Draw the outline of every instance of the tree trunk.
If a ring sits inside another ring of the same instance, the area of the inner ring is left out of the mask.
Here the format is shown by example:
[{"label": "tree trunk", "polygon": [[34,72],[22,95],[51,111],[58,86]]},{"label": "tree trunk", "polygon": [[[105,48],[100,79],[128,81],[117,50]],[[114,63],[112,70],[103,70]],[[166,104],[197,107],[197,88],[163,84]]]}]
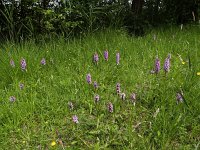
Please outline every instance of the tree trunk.
[{"label": "tree trunk", "polygon": [[144,0],[132,0],[132,7],[131,5],[132,12],[136,15],[134,16],[139,16],[141,14],[144,2]]}]

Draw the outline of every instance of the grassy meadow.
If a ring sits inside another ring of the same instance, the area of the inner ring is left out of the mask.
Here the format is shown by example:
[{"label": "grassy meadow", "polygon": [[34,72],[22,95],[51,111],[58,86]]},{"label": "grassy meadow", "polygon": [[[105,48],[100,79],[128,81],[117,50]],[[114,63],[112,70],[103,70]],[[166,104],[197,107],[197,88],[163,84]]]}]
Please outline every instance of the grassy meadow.
[{"label": "grassy meadow", "polygon": [[[33,41],[29,41],[19,44],[14,44],[10,42],[1,44],[0,49],[0,139],[0,149],[84,149],[161,149],[200,149],[200,143],[200,33],[200,26],[185,26],[182,31],[177,27],[162,29],[158,29],[150,32],[143,37],[130,37],[124,31],[111,29],[91,34],[80,39],[66,40],[62,37],[48,41],[42,40],[36,43]],[[171,54],[170,65],[170,69],[167,73],[163,69],[164,63],[169,54]],[[160,61],[160,71],[157,73],[151,73],[155,65],[155,60],[157,56]],[[93,60],[93,55],[97,52],[99,59],[96,64]],[[87,83],[86,77],[90,73],[92,84]],[[108,49],[108,62],[104,58],[104,51]],[[116,53],[120,54],[119,65],[116,64]],[[117,83],[120,83],[120,93],[115,92]],[[22,67],[20,62],[23,58],[27,65]],[[93,86],[95,80],[98,85],[97,89]],[[99,100],[95,100],[95,95],[99,95]],[[109,103],[113,105],[113,112],[111,106],[108,108]],[[181,97],[181,101],[177,96],[177,92]],[[135,98],[130,97],[134,92]],[[41,63],[42,58],[46,62]],[[76,114],[77,118],[73,118]]]}]

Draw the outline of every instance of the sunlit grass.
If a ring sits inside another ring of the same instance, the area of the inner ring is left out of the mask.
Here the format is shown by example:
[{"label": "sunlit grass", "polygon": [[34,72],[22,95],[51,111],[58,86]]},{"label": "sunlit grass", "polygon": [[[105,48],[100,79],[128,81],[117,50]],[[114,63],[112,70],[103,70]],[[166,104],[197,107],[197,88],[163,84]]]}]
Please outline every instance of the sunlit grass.
[{"label": "sunlit grass", "polygon": [[[47,42],[41,42],[37,44],[33,42],[26,42],[22,44],[18,44],[6,43],[1,45],[0,64],[0,105],[0,147],[4,149],[29,149],[46,148],[65,149],[69,148],[74,149],[143,149],[198,149],[200,138],[200,118],[199,114],[200,105],[199,101],[200,93],[200,58],[199,27],[187,27],[182,30],[176,28],[166,29],[165,31],[159,30],[153,31],[145,36],[137,38],[130,37],[122,31],[116,30],[108,30],[90,35],[80,39],[67,41],[62,38],[57,39]],[[164,62],[169,53],[171,54],[171,65],[170,70],[166,75],[163,69]],[[161,63],[161,71],[157,74],[151,74],[151,70],[154,69],[154,63],[157,55]],[[116,83],[120,83],[122,92],[126,94],[126,98],[123,102],[116,92]],[[177,92],[182,92],[185,102],[177,104],[176,96]],[[22,57],[27,61],[26,71],[22,71],[20,64]],[[132,93],[136,93],[136,102],[135,107],[129,98]],[[99,60],[98,64],[93,63],[93,55],[98,52]],[[91,74],[92,81],[91,85],[86,82],[86,74]],[[104,58],[104,50],[108,49],[109,55],[108,62]],[[120,63],[116,66],[116,53],[120,52]],[[113,105],[113,113],[108,112],[108,105],[110,101]],[[97,93],[100,97],[99,101],[96,103],[94,98]],[[98,85],[98,90],[92,86],[95,80]],[[75,114],[78,118],[78,124],[72,118]],[[46,66],[40,63],[44,57],[46,61]],[[15,68],[10,65],[11,59],[15,62]],[[16,98],[14,102],[10,102],[11,95]],[[73,103],[73,109],[70,109],[69,102]],[[24,85],[23,89],[20,88],[20,83]]]}]

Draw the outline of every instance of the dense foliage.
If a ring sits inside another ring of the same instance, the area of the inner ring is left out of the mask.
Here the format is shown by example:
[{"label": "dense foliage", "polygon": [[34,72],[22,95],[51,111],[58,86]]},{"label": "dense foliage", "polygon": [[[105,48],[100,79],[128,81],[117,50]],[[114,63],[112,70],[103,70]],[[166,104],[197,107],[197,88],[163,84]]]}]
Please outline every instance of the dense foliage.
[{"label": "dense foliage", "polygon": [[144,28],[147,27],[165,23],[184,23],[198,20],[198,6],[199,0],[181,0],[183,1],[175,0],[105,0],[94,0],[92,1],[86,0],[19,0],[0,0],[0,36],[7,39],[7,38],[11,39],[18,40],[30,37],[38,37],[38,34],[62,34],[66,36],[75,35],[85,32],[98,30],[98,29],[110,26],[125,27],[132,33],[140,35],[144,33]]}]

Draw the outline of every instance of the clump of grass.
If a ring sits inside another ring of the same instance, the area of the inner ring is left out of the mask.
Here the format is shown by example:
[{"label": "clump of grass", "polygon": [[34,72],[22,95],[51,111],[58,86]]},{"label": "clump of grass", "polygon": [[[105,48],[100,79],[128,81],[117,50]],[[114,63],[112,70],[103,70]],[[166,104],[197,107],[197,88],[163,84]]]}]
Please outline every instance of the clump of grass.
[{"label": "clump of grass", "polygon": [[[34,42],[26,42],[22,44],[18,44],[6,43],[1,45],[0,66],[0,92],[1,96],[0,123],[0,146],[5,149],[32,149],[59,148],[108,149],[181,149],[198,149],[200,128],[199,121],[199,101],[200,79],[198,75],[200,64],[199,55],[200,57],[198,27],[194,27],[187,30],[179,30],[175,28],[164,31],[154,31],[143,37],[136,38],[127,36],[123,31],[117,30],[109,30],[86,36],[84,39],[77,39],[73,41],[67,42],[62,38],[57,40],[36,45]],[[155,57],[159,57],[160,67],[156,74],[151,74],[151,71],[154,66]],[[181,93],[183,102],[177,104],[176,93]],[[170,71],[165,61],[169,53],[171,54],[170,61]],[[12,102],[9,101],[12,96]]]}]

